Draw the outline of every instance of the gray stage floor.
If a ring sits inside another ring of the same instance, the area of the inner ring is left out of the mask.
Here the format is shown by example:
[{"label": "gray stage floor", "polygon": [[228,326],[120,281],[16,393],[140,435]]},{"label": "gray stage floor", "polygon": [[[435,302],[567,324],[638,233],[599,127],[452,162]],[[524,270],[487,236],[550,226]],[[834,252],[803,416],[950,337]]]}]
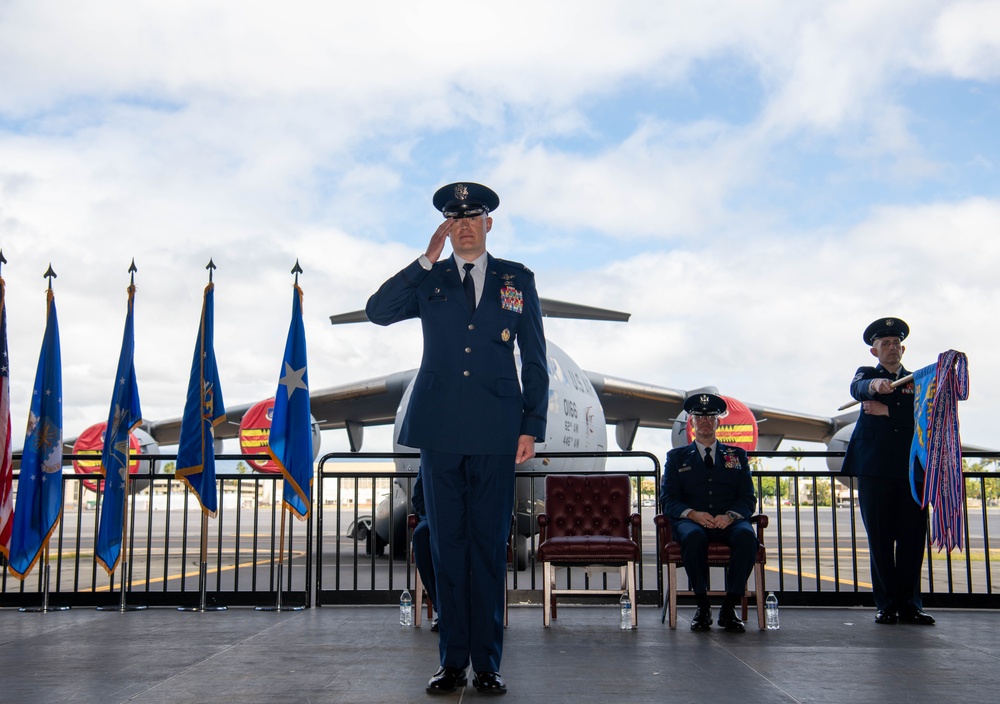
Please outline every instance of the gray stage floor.
[{"label": "gray stage floor", "polygon": [[681,607],[676,631],[660,624],[658,609],[640,608],[638,631],[620,632],[614,606],[562,607],[552,629],[543,628],[540,607],[511,608],[502,670],[510,690],[505,697],[479,695],[471,686],[453,695],[430,697],[423,687],[437,665],[437,636],[426,629],[400,629],[397,609],[382,607],[327,607],[300,612],[268,613],[239,608],[217,613],[181,613],[169,608],[121,614],[82,609],[50,614],[23,614],[14,609],[0,609],[0,700],[1,704],[147,702],[151,703],[390,702],[516,701],[531,702],[831,702],[855,704],[909,702],[1000,702],[1000,618],[996,612],[937,610],[937,626],[876,626],[871,609],[782,609],[782,630],[731,635],[717,630],[696,634],[687,629],[694,609]]}]

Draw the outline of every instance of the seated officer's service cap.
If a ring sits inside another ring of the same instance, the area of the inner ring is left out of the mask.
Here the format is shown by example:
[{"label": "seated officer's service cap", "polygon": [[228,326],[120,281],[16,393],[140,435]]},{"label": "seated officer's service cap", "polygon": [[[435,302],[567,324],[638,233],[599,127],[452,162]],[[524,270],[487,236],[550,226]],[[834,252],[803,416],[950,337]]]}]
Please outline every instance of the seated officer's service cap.
[{"label": "seated officer's service cap", "polygon": [[898,318],[885,317],[872,322],[865,330],[863,336],[864,341],[868,346],[873,346],[876,339],[884,337],[898,337],[900,341],[903,341],[909,333],[909,328],[905,321]]},{"label": "seated officer's service cap", "polygon": [[477,216],[484,213],[491,213],[497,209],[500,201],[498,195],[491,189],[480,184],[466,182],[450,184],[442,187],[433,195],[433,204],[445,217],[458,219]]},{"label": "seated officer's service cap", "polygon": [[727,407],[726,401],[718,395],[707,393],[698,393],[686,398],[682,409],[690,415],[715,416],[720,415],[726,411]]}]

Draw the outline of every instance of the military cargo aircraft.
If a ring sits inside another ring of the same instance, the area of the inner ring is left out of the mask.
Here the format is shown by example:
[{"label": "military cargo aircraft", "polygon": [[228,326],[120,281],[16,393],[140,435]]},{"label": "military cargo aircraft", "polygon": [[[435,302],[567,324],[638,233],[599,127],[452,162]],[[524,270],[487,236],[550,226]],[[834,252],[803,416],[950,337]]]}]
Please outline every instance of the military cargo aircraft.
[{"label": "military cargo aircraft", "polygon": [[[617,448],[630,451],[639,427],[671,429],[673,446],[688,444],[687,418],[682,409],[685,398],[696,391],[719,392],[715,387],[687,390],[673,389],[581,369],[565,351],[550,341],[546,341],[550,382],[546,444],[540,449],[547,453],[605,452],[609,449],[608,426],[613,426]],[[314,448],[319,452],[318,431],[340,429],[346,430],[351,451],[361,451],[365,427],[394,424],[394,450],[401,453],[414,450],[398,444],[399,427],[404,416],[417,370],[413,369],[309,392],[314,420]],[[848,438],[859,413],[855,410],[833,417],[816,416],[747,402],[747,421],[753,425],[753,440],[742,444],[749,449],[775,450],[783,440],[828,443]],[[376,509],[373,525],[375,535],[365,535],[365,531],[355,527],[355,537],[369,539],[369,548],[379,551],[392,538],[402,550],[409,499],[401,483],[395,483],[392,500],[393,527],[388,526],[389,499]],[[539,300],[545,317],[618,322],[627,322],[631,314],[543,298]],[[532,459],[517,469],[523,471],[604,470],[604,457],[550,457]],[[142,428],[160,447],[178,443],[181,417],[145,423]],[[539,502],[541,497],[529,496],[519,483],[517,534],[520,545],[535,532],[532,516],[537,512],[526,505]],[[216,441],[237,436],[242,417],[261,403],[257,402],[227,408],[228,423],[216,427]],[[333,325],[368,321],[363,310],[331,316]],[[400,459],[396,463],[399,470],[416,471],[415,460]],[[518,550],[519,557],[527,554],[526,550]]]}]

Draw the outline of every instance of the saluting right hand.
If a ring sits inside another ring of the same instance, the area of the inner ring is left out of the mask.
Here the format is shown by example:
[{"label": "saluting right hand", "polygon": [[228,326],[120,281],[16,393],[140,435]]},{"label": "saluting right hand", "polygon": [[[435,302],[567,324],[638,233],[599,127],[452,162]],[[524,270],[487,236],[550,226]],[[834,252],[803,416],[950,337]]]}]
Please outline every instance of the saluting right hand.
[{"label": "saluting right hand", "polygon": [[449,235],[451,228],[455,220],[448,218],[435,231],[428,245],[425,255],[429,261],[433,264],[439,259],[444,248],[445,241]]}]

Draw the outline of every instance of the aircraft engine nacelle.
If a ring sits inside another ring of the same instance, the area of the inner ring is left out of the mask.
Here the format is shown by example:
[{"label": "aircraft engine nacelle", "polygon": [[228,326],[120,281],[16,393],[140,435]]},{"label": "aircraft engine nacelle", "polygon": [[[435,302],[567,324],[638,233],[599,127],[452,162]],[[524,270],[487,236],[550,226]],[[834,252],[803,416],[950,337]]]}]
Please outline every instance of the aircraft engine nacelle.
[{"label": "aircraft engine nacelle", "polygon": [[[856,423],[852,423],[840,429],[828,443],[826,448],[831,452],[845,452],[852,434],[854,430]],[[826,457],[826,463],[828,468],[831,472],[838,473],[841,471],[843,463],[843,457]]]},{"label": "aircraft engine nacelle", "polygon": [[[238,434],[240,445],[241,453],[245,455],[267,454],[275,398],[271,397],[255,404],[244,414],[241,420]],[[246,459],[254,470],[265,473],[280,473],[280,467],[272,460],[262,460]],[[321,439],[319,424],[314,417],[310,415],[313,457],[314,461],[318,457],[320,449]]]},{"label": "aircraft engine nacelle", "polygon": [[[107,423],[102,421],[85,429],[77,438],[72,449],[72,454],[95,454],[95,459],[73,460],[72,464],[75,474],[100,474],[101,456]],[[129,433],[130,455],[158,454],[159,448],[152,436],[137,427]],[[148,464],[132,459],[129,464],[129,474],[134,475],[140,472],[145,473],[149,470],[146,466],[140,469],[140,464]],[[97,480],[85,480],[81,483],[89,491],[96,492],[99,484],[103,491],[104,479]],[[148,481],[138,480],[129,485],[137,492],[147,487]],[[161,462],[153,462],[152,472],[159,475]]]}]

